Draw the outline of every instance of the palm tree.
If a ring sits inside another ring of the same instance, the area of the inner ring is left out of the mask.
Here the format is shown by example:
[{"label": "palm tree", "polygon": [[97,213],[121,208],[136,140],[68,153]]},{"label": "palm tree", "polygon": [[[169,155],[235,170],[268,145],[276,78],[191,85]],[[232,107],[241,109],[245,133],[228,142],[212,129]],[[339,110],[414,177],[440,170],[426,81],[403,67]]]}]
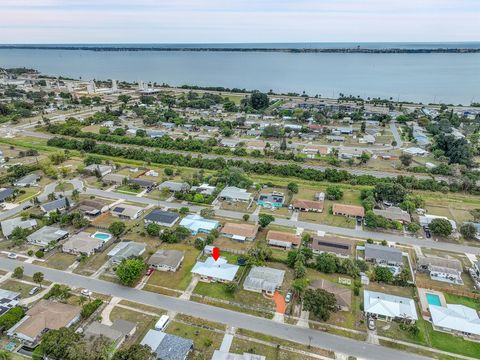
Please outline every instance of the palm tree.
[{"label": "palm tree", "polygon": [[33,276],[33,280],[34,282],[39,284],[40,288],[42,288],[42,283],[44,280],[44,274],[41,272],[35,272]]},{"label": "palm tree", "polygon": [[12,354],[6,350],[2,350],[4,349],[0,350],[0,360],[11,360],[12,358]]}]

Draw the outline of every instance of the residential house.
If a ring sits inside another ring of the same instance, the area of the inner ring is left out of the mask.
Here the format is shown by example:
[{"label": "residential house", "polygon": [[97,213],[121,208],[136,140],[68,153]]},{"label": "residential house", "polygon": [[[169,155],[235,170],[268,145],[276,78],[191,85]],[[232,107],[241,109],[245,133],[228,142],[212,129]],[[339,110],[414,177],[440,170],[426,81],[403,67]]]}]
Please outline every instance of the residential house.
[{"label": "residential house", "polygon": [[206,282],[229,282],[233,281],[239,269],[239,265],[229,264],[225,258],[221,257],[215,261],[212,257],[208,257],[204,262],[198,261],[192,269],[191,273],[200,276],[200,280]]},{"label": "residential house", "polygon": [[365,247],[365,260],[372,262],[378,265],[403,266],[403,256],[402,252],[398,249],[393,247],[386,246],[366,243],[364,249]]},{"label": "residential house", "polygon": [[246,142],[246,146],[248,150],[260,150],[260,151],[264,150],[266,146],[266,142],[262,140],[251,140]]},{"label": "residential house", "polygon": [[370,154],[370,151],[364,148],[359,148],[345,147],[341,146],[343,147],[339,147],[339,157],[342,159],[347,159],[360,158],[364,152]]},{"label": "residential house", "polygon": [[34,245],[47,246],[52,243],[56,243],[61,240],[65,239],[69,236],[69,232],[53,226],[44,226],[31,234],[27,236],[27,242]]},{"label": "residential house", "polygon": [[81,307],[48,300],[42,299],[30,308],[25,315],[20,321],[7,331],[7,335],[17,339],[31,346],[37,344],[44,333],[50,330],[57,330],[64,327],[70,327],[80,319]]},{"label": "residential house", "polygon": [[326,138],[328,141],[333,142],[344,142],[345,140],[346,139],[342,136],[334,135],[327,135]]},{"label": "residential house", "polygon": [[75,255],[84,255],[89,256],[93,255],[96,251],[100,250],[104,244],[103,240],[95,238],[91,234],[84,232],[79,233],[71,236],[62,246],[62,252],[69,253]]},{"label": "residential house", "polygon": [[320,155],[324,156],[329,154],[331,150],[331,148],[326,146],[316,145],[307,145],[302,149],[302,153],[307,155],[307,158],[315,158],[316,155]]},{"label": "residential house", "polygon": [[281,208],[283,205],[285,198],[284,193],[274,191],[270,193],[264,193],[260,194],[257,203],[259,205],[266,208]]},{"label": "residential house", "polygon": [[147,263],[151,267],[161,271],[170,271],[174,272],[177,271],[184,259],[184,252],[176,250],[170,250],[162,249],[156,251],[149,259]]},{"label": "residential house", "polygon": [[280,247],[286,249],[291,249],[292,247],[296,247],[300,245],[301,241],[301,237],[299,235],[278,231],[273,230],[269,230],[266,237],[267,241],[270,246]]},{"label": "residential house", "polygon": [[403,320],[413,322],[419,319],[418,318],[414,300],[408,298],[366,290],[364,290],[364,312],[367,317],[375,317],[375,318],[387,321],[398,320]]},{"label": "residential house", "polygon": [[145,176],[154,177],[158,177],[159,175],[160,174],[156,171],[152,169],[148,171],[145,174]]},{"label": "residential house", "polygon": [[112,173],[113,169],[113,167],[108,165],[96,164],[92,164],[90,165],[85,167],[85,171],[90,174],[95,176],[100,175],[102,178],[108,174]]},{"label": "residential house", "polygon": [[61,212],[69,208],[74,205],[68,198],[64,197],[60,198],[40,205],[41,210],[46,214],[48,215],[52,212],[57,212],[57,211]]},{"label": "residential house", "polygon": [[476,340],[480,340],[480,320],[478,312],[474,309],[461,304],[446,304],[446,306],[429,305],[429,309],[434,330],[455,334],[459,336],[466,337]]},{"label": "residential house", "polygon": [[237,241],[253,241],[258,233],[258,225],[247,224],[243,223],[242,224],[227,222],[220,231],[220,234],[225,237],[227,237]]},{"label": "residential house", "polygon": [[83,213],[85,215],[89,217],[95,217],[99,215],[103,212],[106,211],[107,207],[102,202],[94,200],[90,200],[86,199],[84,200],[83,200],[77,205],[76,209]]},{"label": "residential house", "polygon": [[324,253],[328,253],[333,254],[340,257],[349,257],[353,255],[354,246],[354,242],[348,239],[334,236],[329,236],[327,235],[321,236],[313,236],[310,245],[310,247],[314,253],[319,254]]},{"label": "residential house", "polygon": [[240,140],[234,139],[223,138],[220,140],[220,144],[224,147],[235,148],[240,142]]},{"label": "residential house", "polygon": [[205,233],[207,234],[216,229],[221,225],[218,221],[210,219],[206,219],[196,214],[191,214],[186,216],[180,221],[180,225],[185,227],[191,231],[192,235],[196,235],[199,233]]},{"label": "residential house", "polygon": [[385,209],[373,209],[374,214],[380,216],[381,216],[389,220],[395,221],[399,221],[401,223],[405,225],[410,223],[411,222],[411,218],[409,213],[401,209],[401,208],[393,206]]},{"label": "residential house", "polygon": [[351,307],[352,297],[352,293],[349,288],[340,286],[334,283],[327,280],[321,279],[317,279],[319,280],[314,280],[310,282],[309,287],[313,289],[321,289],[326,291],[334,295],[336,300],[336,306],[342,311],[350,311]]},{"label": "residential house", "polygon": [[140,343],[140,345],[145,345],[149,347],[156,353],[157,359],[166,360],[186,360],[189,354],[193,349],[193,340],[183,338],[178,336],[165,333],[161,331],[150,329]]},{"label": "residential house", "polygon": [[125,259],[133,257],[139,257],[145,252],[146,248],[146,244],[142,243],[139,243],[131,241],[125,241],[117,244],[107,255],[112,263],[117,264],[121,263]]},{"label": "residential house", "polygon": [[411,147],[403,150],[404,153],[414,156],[424,156],[428,154],[428,151],[425,150],[417,147]]},{"label": "residential house", "polygon": [[423,272],[427,272],[433,280],[441,281],[461,285],[463,285],[463,281],[461,276],[463,271],[462,263],[458,260],[453,258],[448,259],[434,256],[427,256],[425,257],[420,257],[417,262],[417,267],[418,271]]},{"label": "residential house", "polygon": [[14,182],[14,186],[21,187],[25,187],[36,186],[38,181],[40,178],[40,176],[36,174],[29,174]]},{"label": "residential house", "polygon": [[34,219],[30,219],[24,220],[23,221],[21,217],[15,217],[17,218],[8,219],[1,222],[1,226],[2,232],[5,238],[9,238],[15,228],[19,228],[31,230],[37,226],[37,221]]},{"label": "residential house", "polygon": [[8,311],[12,308],[18,305],[20,297],[20,293],[19,292],[15,292],[3,289],[0,289],[0,316],[7,312]]},{"label": "residential house", "polygon": [[140,188],[148,190],[152,190],[155,186],[157,184],[153,181],[136,178],[128,180],[128,183],[131,185],[139,186]]},{"label": "residential house", "polygon": [[268,267],[252,267],[248,275],[245,279],[243,286],[245,290],[266,294],[272,296],[276,290],[280,288],[282,284],[284,279],[285,271]]},{"label": "residential house", "polygon": [[325,199],[325,193],[323,192],[316,192],[314,196],[314,197],[316,201],[321,201],[322,203]]},{"label": "residential house", "polygon": [[366,144],[371,144],[369,145],[375,144],[376,141],[375,136],[369,134],[365,134],[362,138],[359,139],[359,143]]},{"label": "residential house", "polygon": [[190,190],[190,185],[186,183],[175,182],[171,181],[165,181],[158,186],[159,189],[167,188],[169,191],[174,192],[186,192]]},{"label": "residential house", "polygon": [[421,226],[425,228],[428,228],[429,224],[435,219],[441,219],[448,220],[450,223],[454,232],[457,228],[456,222],[454,220],[450,220],[450,219],[444,216],[440,216],[428,214],[424,214],[426,215],[419,216],[419,221]]},{"label": "residential house", "polygon": [[208,184],[205,183],[198,186],[193,186],[191,189],[191,190],[203,195],[209,196],[213,194],[215,192],[216,188],[215,186],[211,186]]},{"label": "residential house", "polygon": [[85,338],[89,338],[102,336],[107,338],[111,344],[114,344],[115,350],[119,348],[126,338],[133,336],[136,330],[136,324],[122,319],[118,319],[113,321],[111,325],[105,325],[98,321],[95,321],[91,323],[85,328],[84,333]]},{"label": "residential house", "polygon": [[246,189],[242,189],[234,186],[228,186],[230,187],[226,187],[218,194],[218,199],[225,201],[236,202],[250,202],[251,198],[252,198],[252,194],[248,192],[247,191]]},{"label": "residential house", "polygon": [[0,190],[0,203],[2,203],[6,201],[11,199],[14,195],[15,194],[15,190],[11,188],[4,188]]},{"label": "residential house", "polygon": [[171,227],[177,222],[179,218],[179,214],[177,213],[162,210],[158,209],[154,209],[153,211],[148,214],[144,217],[144,222],[146,226],[151,223],[166,227]]},{"label": "residential house", "polygon": [[295,199],[292,204],[292,206],[295,210],[309,212],[319,212],[319,213],[323,212],[324,204],[324,202],[322,201],[305,200],[301,199]]},{"label": "residential house", "polygon": [[355,205],[350,205],[344,204],[334,203],[332,207],[332,211],[334,215],[340,215],[348,217],[363,218],[365,215],[365,211],[364,207]]},{"label": "residential house", "polygon": [[124,204],[120,204],[112,208],[111,213],[112,215],[120,218],[121,219],[134,220],[138,218],[143,212],[145,208],[143,208],[136,206]]},{"label": "residential house", "polygon": [[103,182],[108,184],[117,185],[122,185],[126,178],[128,181],[129,177],[125,175],[117,174],[110,173],[110,174],[105,175],[102,179]]}]

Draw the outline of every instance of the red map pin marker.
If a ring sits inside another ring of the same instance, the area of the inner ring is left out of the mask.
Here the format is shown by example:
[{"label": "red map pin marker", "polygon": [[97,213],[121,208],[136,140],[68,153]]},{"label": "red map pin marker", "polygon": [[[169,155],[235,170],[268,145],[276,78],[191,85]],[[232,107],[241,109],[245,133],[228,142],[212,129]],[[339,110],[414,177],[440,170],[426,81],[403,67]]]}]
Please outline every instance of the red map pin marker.
[{"label": "red map pin marker", "polygon": [[216,262],[220,256],[220,250],[216,247],[214,247],[212,251],[212,257],[213,257]]}]

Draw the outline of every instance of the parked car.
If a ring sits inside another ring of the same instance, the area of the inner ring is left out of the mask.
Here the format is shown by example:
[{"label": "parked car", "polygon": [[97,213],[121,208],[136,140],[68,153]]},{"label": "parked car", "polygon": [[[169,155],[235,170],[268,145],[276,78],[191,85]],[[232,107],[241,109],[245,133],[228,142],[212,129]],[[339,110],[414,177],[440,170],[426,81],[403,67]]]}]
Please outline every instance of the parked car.
[{"label": "parked car", "polygon": [[34,287],[29,291],[29,295],[31,295],[31,296],[35,294],[39,291],[40,288],[38,287]]},{"label": "parked car", "polygon": [[375,331],[375,320],[371,317],[369,317],[367,323],[368,329],[373,331],[374,329]]},{"label": "parked car", "polygon": [[15,253],[12,252],[8,254],[8,258],[11,259],[15,259],[19,256]]},{"label": "parked car", "polygon": [[146,272],[146,276],[150,276],[154,271],[154,269],[152,268],[148,268]]},{"label": "parked car", "polygon": [[82,295],[90,297],[92,295],[92,291],[91,291],[87,289],[82,289],[81,292]]},{"label": "parked car", "polygon": [[290,303],[290,302],[292,298],[292,292],[289,291],[286,295],[285,297],[285,301],[287,304]]}]

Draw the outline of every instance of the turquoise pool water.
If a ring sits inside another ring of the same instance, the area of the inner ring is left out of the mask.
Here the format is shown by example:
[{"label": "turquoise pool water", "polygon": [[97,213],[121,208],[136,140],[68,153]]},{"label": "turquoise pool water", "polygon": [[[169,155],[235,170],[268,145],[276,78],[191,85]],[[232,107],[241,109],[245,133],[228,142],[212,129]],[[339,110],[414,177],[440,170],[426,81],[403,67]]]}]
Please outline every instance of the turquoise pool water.
[{"label": "turquoise pool water", "polygon": [[111,234],[101,232],[97,232],[92,235],[93,238],[96,238],[106,242],[107,241],[111,239]]},{"label": "turquoise pool water", "polygon": [[433,305],[441,306],[441,303],[440,298],[438,295],[429,293],[426,293],[426,296],[428,304]]}]

